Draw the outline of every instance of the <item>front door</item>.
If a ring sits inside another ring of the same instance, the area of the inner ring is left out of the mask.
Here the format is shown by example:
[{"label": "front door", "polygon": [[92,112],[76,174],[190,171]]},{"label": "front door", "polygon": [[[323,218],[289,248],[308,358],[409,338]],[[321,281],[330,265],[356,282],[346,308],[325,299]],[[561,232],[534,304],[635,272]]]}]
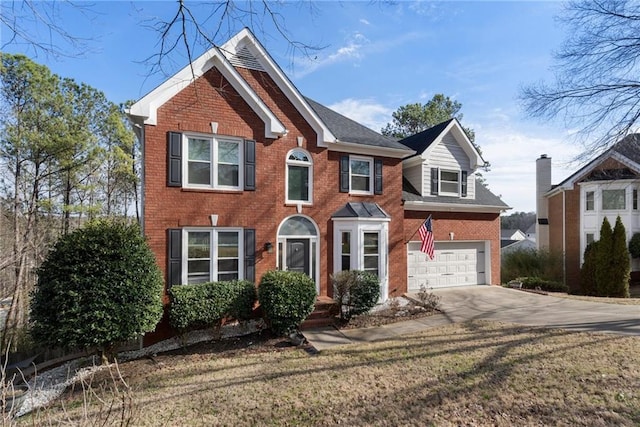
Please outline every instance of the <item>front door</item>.
[{"label": "front door", "polygon": [[294,239],[286,239],[286,269],[292,271],[301,272],[311,277],[310,264],[310,239]]}]

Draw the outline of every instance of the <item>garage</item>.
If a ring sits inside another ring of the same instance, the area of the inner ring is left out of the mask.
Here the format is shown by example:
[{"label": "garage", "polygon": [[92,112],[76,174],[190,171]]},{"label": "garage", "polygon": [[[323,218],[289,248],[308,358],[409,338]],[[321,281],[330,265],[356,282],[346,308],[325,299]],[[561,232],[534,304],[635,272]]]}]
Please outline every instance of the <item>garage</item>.
[{"label": "garage", "polygon": [[426,288],[435,288],[486,284],[487,277],[486,262],[487,242],[435,242],[435,256],[433,260],[429,260],[425,253],[420,251],[420,241],[415,241],[408,244],[408,292],[417,292],[423,284]]}]

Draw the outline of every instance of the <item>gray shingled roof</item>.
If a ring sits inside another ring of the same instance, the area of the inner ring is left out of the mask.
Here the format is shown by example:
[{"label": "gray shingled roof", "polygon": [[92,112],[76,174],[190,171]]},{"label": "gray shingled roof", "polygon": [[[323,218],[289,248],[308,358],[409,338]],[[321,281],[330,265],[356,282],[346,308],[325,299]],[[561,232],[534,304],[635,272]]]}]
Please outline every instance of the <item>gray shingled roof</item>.
[{"label": "gray shingled roof", "polygon": [[389,218],[389,216],[378,204],[370,202],[349,202],[333,214],[331,218]]},{"label": "gray shingled roof", "polygon": [[416,155],[422,154],[438,137],[454,119],[453,118],[438,124],[430,128],[418,133],[400,140],[401,143],[416,151]]},{"label": "gray shingled roof", "polygon": [[476,179],[475,194],[475,199],[440,196],[423,196],[403,177],[403,201],[416,202],[451,204],[475,206],[488,206],[493,207],[508,208],[509,206],[502,201],[499,197],[495,195],[483,184]]},{"label": "gray shingled roof", "polygon": [[309,98],[305,97],[307,102],[329,129],[340,141],[378,147],[397,149],[405,150],[409,152],[409,148],[392,138],[384,136],[340,114]]}]

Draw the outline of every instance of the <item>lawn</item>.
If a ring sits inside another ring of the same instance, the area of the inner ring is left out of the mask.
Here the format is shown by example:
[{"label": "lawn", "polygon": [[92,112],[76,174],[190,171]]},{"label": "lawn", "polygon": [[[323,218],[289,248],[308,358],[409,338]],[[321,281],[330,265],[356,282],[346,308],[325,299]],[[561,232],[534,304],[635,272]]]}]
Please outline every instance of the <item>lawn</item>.
[{"label": "lawn", "polygon": [[[118,367],[128,387],[104,371],[93,379],[90,392],[78,388],[67,393],[61,403],[20,420],[20,424],[119,425],[124,421],[136,426],[226,425],[230,426],[343,425],[349,426],[546,425],[640,425],[640,338],[525,327],[497,323],[473,322],[429,329],[419,334],[376,343],[343,346],[316,354],[303,349],[282,347],[279,340],[261,341],[257,336],[248,348],[246,340],[239,340],[236,346],[211,343],[172,353],[123,363]],[[113,384],[118,384],[119,392],[113,392]]]}]

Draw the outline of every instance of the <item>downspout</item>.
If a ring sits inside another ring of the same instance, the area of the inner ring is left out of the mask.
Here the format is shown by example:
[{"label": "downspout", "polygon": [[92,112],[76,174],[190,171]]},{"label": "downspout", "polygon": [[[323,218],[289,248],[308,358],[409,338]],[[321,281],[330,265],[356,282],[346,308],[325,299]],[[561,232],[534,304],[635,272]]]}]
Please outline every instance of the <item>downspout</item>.
[{"label": "downspout", "polygon": [[137,123],[133,123],[134,129],[140,143],[140,189],[139,193],[140,197],[140,227],[143,234],[144,234],[145,228],[144,220],[145,216],[145,126]]},{"label": "downspout", "polygon": [[563,263],[563,275],[564,285],[567,286],[566,267],[566,190],[562,190],[563,199],[562,210],[563,216],[562,214],[563,222],[563,232],[562,241],[563,257],[562,255]]}]

